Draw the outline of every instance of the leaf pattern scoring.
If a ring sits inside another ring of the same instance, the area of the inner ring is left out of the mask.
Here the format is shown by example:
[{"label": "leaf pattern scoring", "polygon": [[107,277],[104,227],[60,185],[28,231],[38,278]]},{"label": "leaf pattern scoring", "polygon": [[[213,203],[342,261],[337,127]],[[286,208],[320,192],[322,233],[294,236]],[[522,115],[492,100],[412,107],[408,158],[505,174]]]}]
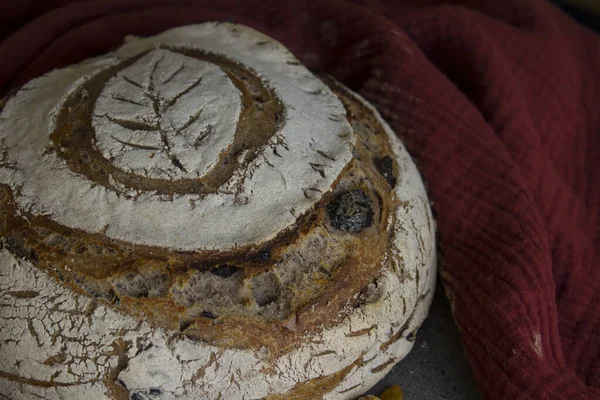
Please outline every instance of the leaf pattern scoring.
[{"label": "leaf pattern scoring", "polygon": [[149,177],[166,179],[193,178],[203,176],[218,160],[220,154],[232,143],[241,110],[241,94],[223,70],[213,64],[164,49],[155,49],[119,72],[107,82],[96,103],[93,120],[96,136],[96,146],[115,166],[124,170]]}]

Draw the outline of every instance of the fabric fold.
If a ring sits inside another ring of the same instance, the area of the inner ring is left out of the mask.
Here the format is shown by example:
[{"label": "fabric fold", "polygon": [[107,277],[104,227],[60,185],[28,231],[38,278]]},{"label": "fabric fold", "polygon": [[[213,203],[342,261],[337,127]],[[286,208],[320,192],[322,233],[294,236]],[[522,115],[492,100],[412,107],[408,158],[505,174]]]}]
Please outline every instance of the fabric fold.
[{"label": "fabric fold", "polygon": [[543,0],[420,2],[323,0],[312,2],[291,1],[61,0],[46,2],[0,0],[0,92],[4,95],[44,72],[102,54],[117,47],[128,34],[146,36],[177,26],[212,20],[230,20],[252,26],[278,39],[308,65],[335,77],[374,103],[413,155],[424,177],[437,215],[443,282],[483,399],[600,399],[600,127],[600,38]]}]

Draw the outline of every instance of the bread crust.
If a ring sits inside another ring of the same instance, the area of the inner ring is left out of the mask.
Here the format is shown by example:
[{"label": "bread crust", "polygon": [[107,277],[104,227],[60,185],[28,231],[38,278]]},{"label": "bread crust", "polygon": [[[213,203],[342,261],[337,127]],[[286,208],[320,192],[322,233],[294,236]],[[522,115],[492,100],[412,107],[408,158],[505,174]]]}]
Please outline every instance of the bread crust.
[{"label": "bread crust", "polygon": [[[314,77],[279,43],[247,27],[224,23],[206,23],[171,30],[147,39],[132,38],[115,53],[60,70],[33,81],[8,101],[0,117],[0,136],[3,158],[0,168],[0,215],[5,228],[0,253],[0,340],[0,359],[8,361],[0,370],[0,392],[14,400],[38,395],[46,398],[151,399],[354,399],[378,381],[411,349],[414,334],[427,314],[436,278],[435,225],[421,178],[408,152],[374,108],[359,96],[327,76]],[[31,127],[20,118],[26,103],[34,101],[50,110],[34,131],[32,149],[26,151],[10,137]],[[56,172],[76,188],[69,195],[60,194],[42,179]],[[90,223],[83,216],[90,205],[67,210],[77,198],[100,203]],[[176,211],[176,222],[184,225],[181,231],[160,227]],[[211,232],[190,238],[192,223],[198,222]],[[203,89],[175,110],[172,106],[197,88]],[[205,136],[198,143],[199,154],[188,151],[198,132]],[[213,103],[224,101],[225,120],[219,117]],[[235,230],[235,218],[242,218],[248,227]],[[225,98],[209,97],[221,87]],[[224,136],[211,138],[211,130],[218,128]],[[170,144],[160,150],[152,140]],[[161,160],[140,157],[160,153]],[[125,100],[121,86],[131,86]],[[217,209],[224,218],[221,222],[213,214]],[[290,193],[279,195],[282,183]],[[212,80],[202,83],[195,73]],[[210,213],[215,222],[201,220]],[[195,98],[208,93],[204,103]],[[223,199],[219,209],[212,200]],[[33,156],[44,159],[40,167]]]}]

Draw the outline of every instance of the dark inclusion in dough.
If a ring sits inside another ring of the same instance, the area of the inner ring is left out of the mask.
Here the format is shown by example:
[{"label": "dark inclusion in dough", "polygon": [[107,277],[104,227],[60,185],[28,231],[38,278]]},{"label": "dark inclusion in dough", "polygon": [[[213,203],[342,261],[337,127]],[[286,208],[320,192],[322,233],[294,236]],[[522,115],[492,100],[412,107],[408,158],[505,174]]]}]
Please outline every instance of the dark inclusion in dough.
[{"label": "dark inclusion in dough", "polygon": [[396,178],[394,174],[394,163],[391,157],[386,156],[375,161],[375,165],[378,170],[387,181],[393,189],[396,184]]},{"label": "dark inclusion in dough", "polygon": [[373,204],[370,198],[366,195],[364,191],[360,189],[356,189],[340,195],[331,201],[327,206],[327,211],[332,226],[336,229],[351,233],[356,233],[361,231],[366,228],[370,227],[373,223],[374,217]]},{"label": "dark inclusion in dough", "polygon": [[209,311],[204,311],[201,313],[201,317],[209,319],[215,319],[218,317],[215,314]]},{"label": "dark inclusion in dough", "polygon": [[239,269],[238,267],[233,266],[226,264],[225,264],[211,270],[209,271],[213,274],[218,276],[222,278],[226,278],[230,277],[236,273]]}]

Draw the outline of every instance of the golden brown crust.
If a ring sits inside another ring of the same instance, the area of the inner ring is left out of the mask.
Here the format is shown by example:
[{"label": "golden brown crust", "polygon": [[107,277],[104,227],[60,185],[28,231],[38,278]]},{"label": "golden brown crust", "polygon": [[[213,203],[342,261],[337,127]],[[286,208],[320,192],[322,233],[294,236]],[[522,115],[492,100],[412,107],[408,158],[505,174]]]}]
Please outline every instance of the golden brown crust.
[{"label": "golden brown crust", "polygon": [[[60,385],[75,385],[77,393],[94,391],[96,397],[116,399],[163,396],[213,399],[353,399],[375,383],[411,348],[413,335],[428,310],[435,260],[433,234],[426,194],[413,161],[375,110],[356,95],[325,76],[320,81],[279,44],[245,27],[205,24],[174,29],[152,38],[133,38],[115,53],[52,73],[33,82],[5,107],[0,124],[2,161],[0,195],[0,222],[3,226],[0,260],[7,295],[4,301],[3,358],[8,358],[6,376],[0,375],[0,388],[26,393],[18,378],[45,383],[40,392],[60,394]],[[22,118],[22,105],[41,100],[44,110],[30,120]],[[16,142],[14,132],[22,132],[29,140]]]},{"label": "golden brown crust", "polygon": [[334,374],[317,378],[297,385],[292,389],[284,394],[280,395],[269,395],[263,400],[301,400],[322,399],[324,395],[328,393],[340,383],[350,372],[354,368],[362,364],[361,357],[353,363]]},{"label": "golden brown crust", "polygon": [[[297,227],[259,249],[253,248],[224,253],[212,252],[180,252],[148,246],[136,246],[78,230],[63,227],[47,218],[16,212],[10,189],[4,185],[0,191],[0,204],[5,237],[14,250],[65,282],[145,321],[221,346],[260,348],[265,346],[275,355],[296,344],[300,338],[326,326],[334,326],[342,318],[349,299],[355,298],[354,307],[361,299],[353,295],[360,292],[375,279],[390,242],[390,236],[386,229],[397,205],[391,191],[393,181],[399,172],[392,161],[385,171],[381,167],[381,159],[393,160],[390,146],[373,113],[333,81],[324,77],[327,83],[338,95],[346,107],[348,118],[358,139],[354,151],[354,159],[344,171],[332,193],[325,194],[311,212],[299,218]],[[306,240],[327,237],[329,248],[320,250],[331,253],[337,251],[340,256],[325,260],[334,263],[309,272],[303,279],[308,283],[302,287],[298,279],[287,289],[291,294],[286,301],[287,310],[273,318],[261,316],[255,300],[250,295],[237,306],[237,311],[224,316],[217,314],[216,309],[189,312],[190,308],[174,299],[173,290],[177,282],[188,282],[191,271],[205,272],[226,264],[242,270],[245,285],[262,272],[274,270],[296,252],[306,258]],[[332,226],[327,206],[336,196],[352,190],[360,190],[368,196],[374,209],[374,224],[356,233],[349,233]],[[134,279],[140,275],[147,279],[155,277],[165,284],[151,296],[143,290],[135,296],[120,294],[118,282]],[[61,142],[63,136],[53,138],[55,145],[74,147],[71,142]],[[172,181],[166,187],[173,191]]]}]

